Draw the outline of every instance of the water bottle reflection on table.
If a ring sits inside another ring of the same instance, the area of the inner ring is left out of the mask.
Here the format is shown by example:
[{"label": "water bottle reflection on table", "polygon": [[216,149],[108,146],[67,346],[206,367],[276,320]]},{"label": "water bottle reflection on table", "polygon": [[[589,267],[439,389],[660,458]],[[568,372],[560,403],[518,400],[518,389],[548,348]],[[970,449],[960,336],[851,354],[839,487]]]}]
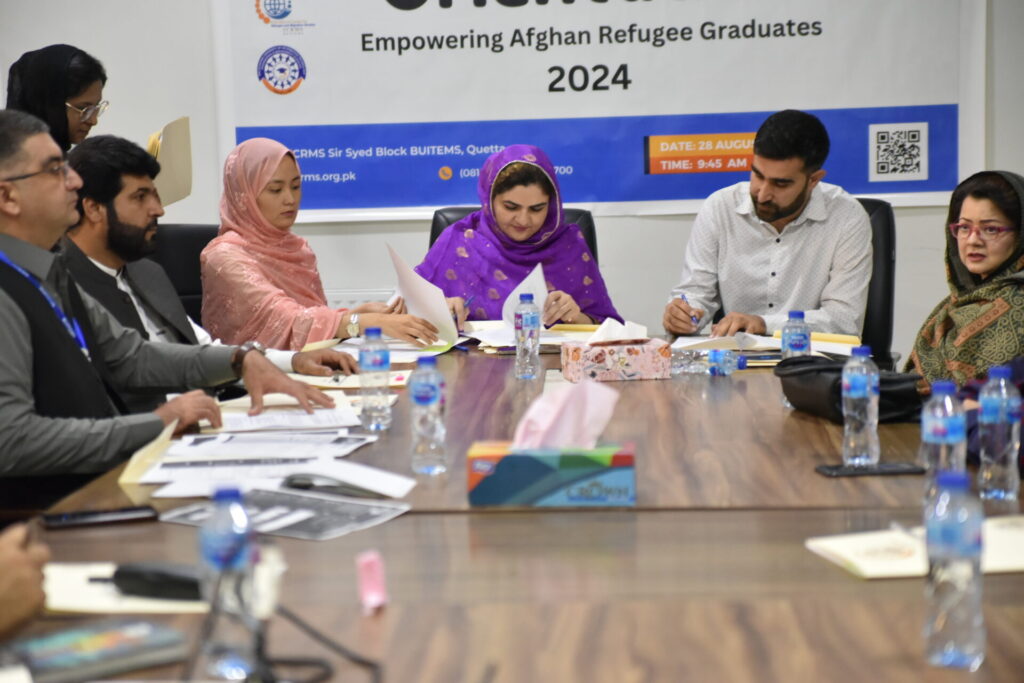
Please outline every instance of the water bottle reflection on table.
[{"label": "water bottle reflection on table", "polygon": [[1020,443],[1021,397],[1011,380],[1011,369],[1007,366],[996,366],[989,369],[989,379],[982,388],[979,398],[978,425],[980,448],[980,463],[977,482],[980,497],[985,500],[1017,501],[1020,484],[1020,476],[1017,462]]},{"label": "water bottle reflection on table", "polygon": [[930,504],[925,506],[924,518],[929,566],[926,590],[927,612],[924,633],[927,662],[932,665],[976,671],[981,665],[985,656],[986,638],[982,607],[982,579],[981,566],[983,511],[979,500],[970,493],[968,474],[962,471],[941,471],[936,478],[936,494]]}]

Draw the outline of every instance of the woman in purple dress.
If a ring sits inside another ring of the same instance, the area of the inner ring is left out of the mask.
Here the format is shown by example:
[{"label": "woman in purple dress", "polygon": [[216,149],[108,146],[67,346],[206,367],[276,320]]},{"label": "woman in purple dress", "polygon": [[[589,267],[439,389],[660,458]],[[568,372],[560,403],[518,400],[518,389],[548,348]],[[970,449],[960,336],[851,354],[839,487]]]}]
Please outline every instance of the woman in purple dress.
[{"label": "woman in purple dress", "polygon": [[535,146],[512,145],[488,158],[480,172],[478,193],[482,207],[446,229],[438,238],[416,271],[443,290],[460,325],[465,319],[500,319],[503,303],[512,291],[540,262],[549,292],[541,312],[544,325],[558,323],[599,323],[609,317],[622,321],[610,299],[596,263],[578,226],[566,223],[560,193],[553,166],[545,153]]}]

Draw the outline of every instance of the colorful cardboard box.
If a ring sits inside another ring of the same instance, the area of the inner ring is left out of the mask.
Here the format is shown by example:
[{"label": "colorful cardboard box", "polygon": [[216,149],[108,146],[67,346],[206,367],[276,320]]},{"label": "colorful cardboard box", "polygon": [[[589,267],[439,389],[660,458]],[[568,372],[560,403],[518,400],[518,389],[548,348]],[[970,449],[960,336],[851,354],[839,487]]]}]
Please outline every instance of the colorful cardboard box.
[{"label": "colorful cardboard box", "polygon": [[467,483],[470,506],[540,507],[635,507],[635,483],[634,452],[632,444],[604,446],[590,450],[566,449],[512,451],[510,442],[475,442],[467,453]]},{"label": "colorful cardboard box", "polygon": [[578,382],[585,378],[598,381],[615,381],[645,379],[665,379],[670,377],[671,351],[669,344],[662,339],[651,339],[643,343],[634,343],[599,345],[590,345],[579,342],[567,342],[562,345],[561,356],[562,373],[568,381]]}]

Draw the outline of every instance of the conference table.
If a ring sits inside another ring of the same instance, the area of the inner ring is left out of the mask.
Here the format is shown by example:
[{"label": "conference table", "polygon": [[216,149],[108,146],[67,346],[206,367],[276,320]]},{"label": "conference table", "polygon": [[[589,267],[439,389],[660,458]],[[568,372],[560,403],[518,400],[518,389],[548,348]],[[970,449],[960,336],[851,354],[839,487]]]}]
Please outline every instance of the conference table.
[{"label": "conference table", "polygon": [[[476,440],[508,440],[521,414],[544,389],[544,382],[512,380],[512,358],[451,351],[438,359],[449,389],[447,415],[450,474],[420,481],[407,498],[413,509],[388,523],[326,542],[277,539],[289,565],[280,602],[352,649],[383,662],[386,681],[961,681],[1018,681],[1024,679],[1024,578],[1015,574],[985,576],[984,597],[988,641],[986,662],[975,675],[927,667],[921,634],[925,610],[923,579],[863,581],[804,549],[807,537],[920,523],[922,480],[914,475],[828,479],[813,472],[816,464],[840,462],[841,426],[783,408],[778,380],[767,370],[750,370],[725,378],[689,375],[666,380],[613,383],[621,396],[601,441],[636,445],[637,504],[635,509],[471,509],[466,505],[464,452]],[[196,560],[195,529],[163,522],[47,533],[55,561]],[[391,430],[377,442],[349,458],[398,472],[410,472],[409,404],[402,390]],[[368,680],[365,672],[329,653],[278,617],[269,622],[269,653],[326,657],[336,666],[336,680]],[[381,612],[365,617],[357,599],[355,556],[366,549],[379,549],[385,561],[390,602]],[[145,501],[151,487],[118,486],[116,469],[57,504],[57,510],[113,507]],[[918,444],[917,424],[881,425],[883,459],[913,461]],[[180,675],[169,668],[131,674],[137,680]],[[194,632],[198,617],[167,618]],[[33,628],[49,630],[65,618],[49,617]],[[182,501],[152,500],[162,510]],[[543,357],[554,368],[558,357]]]}]

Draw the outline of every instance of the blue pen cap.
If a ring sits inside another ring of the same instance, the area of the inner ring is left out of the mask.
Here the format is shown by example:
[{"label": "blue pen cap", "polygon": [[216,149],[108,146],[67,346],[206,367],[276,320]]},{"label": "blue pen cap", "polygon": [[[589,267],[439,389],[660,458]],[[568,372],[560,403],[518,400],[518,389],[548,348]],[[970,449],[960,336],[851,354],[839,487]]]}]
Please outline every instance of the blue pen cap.
[{"label": "blue pen cap", "polygon": [[788,320],[804,320],[805,316],[804,311],[800,310],[791,310],[788,314]]},{"label": "blue pen cap", "polygon": [[951,395],[956,393],[956,384],[950,380],[935,380],[931,386],[933,395]]},{"label": "blue pen cap", "polygon": [[1009,366],[994,366],[989,369],[988,375],[989,379],[997,379],[1010,380],[1013,372]]},{"label": "blue pen cap", "polygon": [[964,471],[959,471],[943,470],[938,472],[936,479],[937,488],[954,491],[965,492],[969,490],[970,482],[969,475]]},{"label": "blue pen cap", "polygon": [[857,357],[871,357],[871,350],[869,346],[857,346],[852,349],[852,356]]},{"label": "blue pen cap", "polygon": [[519,297],[520,303],[533,303],[534,298],[532,293],[521,293]]},{"label": "blue pen cap", "polygon": [[364,330],[364,337],[367,339],[379,339],[381,336],[381,328],[377,327],[369,327]]},{"label": "blue pen cap", "polygon": [[425,367],[436,368],[436,357],[432,356],[423,356],[418,359],[417,364],[418,367]]}]

